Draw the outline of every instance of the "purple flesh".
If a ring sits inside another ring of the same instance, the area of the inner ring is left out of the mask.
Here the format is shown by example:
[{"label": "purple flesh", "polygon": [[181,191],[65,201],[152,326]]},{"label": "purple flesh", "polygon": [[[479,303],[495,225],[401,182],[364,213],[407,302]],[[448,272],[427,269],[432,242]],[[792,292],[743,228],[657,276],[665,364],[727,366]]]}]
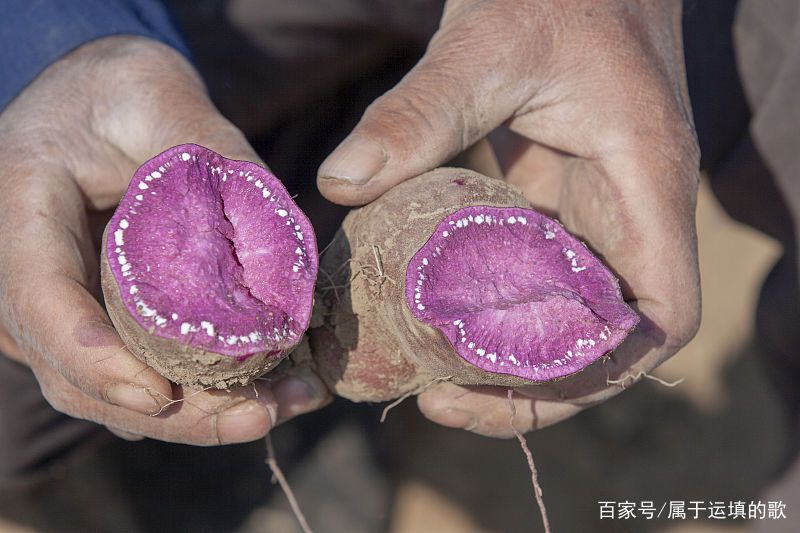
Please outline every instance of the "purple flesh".
[{"label": "purple flesh", "polygon": [[106,254],[126,308],[143,328],[155,335],[211,352],[240,359],[268,350],[276,355],[296,344],[309,324],[318,263],[315,237],[310,223],[294,202],[280,181],[265,169],[251,162],[229,160],[201,146],[188,144],[171,148],[139,167],[109,224]]},{"label": "purple flesh", "polygon": [[468,362],[487,371],[513,375],[535,381],[548,381],[577,372],[615,348],[638,322],[638,316],[623,300],[615,277],[583,244],[552,219],[528,209],[473,206],[461,209],[446,218],[409,263],[406,274],[406,298],[413,315],[423,322],[441,331],[459,355]]}]

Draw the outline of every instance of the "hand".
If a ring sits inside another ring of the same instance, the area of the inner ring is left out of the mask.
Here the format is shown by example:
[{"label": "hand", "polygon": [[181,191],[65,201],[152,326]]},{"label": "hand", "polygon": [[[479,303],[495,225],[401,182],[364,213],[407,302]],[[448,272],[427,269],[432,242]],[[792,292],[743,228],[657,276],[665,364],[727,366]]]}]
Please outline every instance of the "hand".
[{"label": "hand", "polygon": [[227,391],[189,391],[168,382],[127,350],[95,297],[98,293],[99,238],[105,222],[97,213],[115,207],[138,165],[172,145],[190,142],[200,143],[231,158],[259,161],[241,132],[220,115],[209,100],[200,79],[185,59],[168,47],[144,38],[112,37],[86,44],[49,67],[0,114],[0,275],[0,351],[32,368],[50,405],[63,413],[103,424],[120,434],[202,445],[242,442],[260,438],[279,422],[324,405],[330,397],[317,377],[308,375],[306,381],[286,377],[276,383],[265,381]]},{"label": "hand", "polygon": [[[507,180],[518,185],[537,208],[554,216],[592,247],[622,280],[623,295],[643,319],[635,332],[607,359],[574,376],[555,383],[516,389],[516,428],[525,431],[553,424],[620,392],[676,352],[693,337],[699,323],[700,297],[694,220],[699,160],[684,78],[679,1],[603,0],[492,2],[452,0],[447,3],[440,29],[434,36],[424,57],[395,88],[374,102],[349,137],[322,163],[317,181],[322,194],[339,204],[356,205],[371,201],[397,183],[439,166],[505,122],[512,138],[503,161]],[[510,437],[508,391],[491,387],[462,387],[442,383],[420,394],[418,402],[423,413],[433,421],[486,435]]]}]

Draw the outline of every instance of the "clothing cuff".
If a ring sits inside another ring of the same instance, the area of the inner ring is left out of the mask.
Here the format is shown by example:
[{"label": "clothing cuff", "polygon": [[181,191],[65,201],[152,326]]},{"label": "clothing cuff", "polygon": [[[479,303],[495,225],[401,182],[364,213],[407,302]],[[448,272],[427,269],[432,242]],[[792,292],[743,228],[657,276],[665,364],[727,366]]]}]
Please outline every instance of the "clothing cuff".
[{"label": "clothing cuff", "polygon": [[169,45],[188,57],[188,49],[179,31],[163,3],[157,0],[5,0],[2,10],[3,21],[0,27],[0,78],[0,111],[37,76],[52,63],[83,44],[99,38],[122,34],[144,36]]}]

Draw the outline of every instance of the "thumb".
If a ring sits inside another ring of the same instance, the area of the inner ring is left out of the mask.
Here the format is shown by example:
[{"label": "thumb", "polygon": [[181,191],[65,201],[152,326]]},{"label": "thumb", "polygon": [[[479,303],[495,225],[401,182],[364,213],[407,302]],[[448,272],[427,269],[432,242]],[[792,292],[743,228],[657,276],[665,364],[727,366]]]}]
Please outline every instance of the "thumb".
[{"label": "thumb", "polygon": [[398,183],[444,164],[507,119],[522,103],[520,92],[506,84],[511,66],[498,62],[495,53],[477,55],[464,26],[457,21],[442,28],[432,41],[427,53],[396,87],[375,101],[366,111],[357,126],[323,163],[318,172],[318,188],[327,199],[343,205],[360,205],[371,201]]}]

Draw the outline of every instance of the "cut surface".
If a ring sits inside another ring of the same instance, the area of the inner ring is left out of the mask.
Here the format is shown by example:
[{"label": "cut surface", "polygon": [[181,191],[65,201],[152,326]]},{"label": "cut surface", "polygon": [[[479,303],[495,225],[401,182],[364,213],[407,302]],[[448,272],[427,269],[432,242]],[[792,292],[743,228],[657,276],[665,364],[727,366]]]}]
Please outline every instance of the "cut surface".
[{"label": "cut surface", "polygon": [[242,359],[256,353],[274,351],[275,356],[298,342],[310,319],[317,268],[316,242],[311,224],[276,177],[255,163],[229,160],[212,151],[196,145],[181,145],[166,151],[140,167],[109,224],[106,255],[124,305],[141,326],[155,335],[206,351]]},{"label": "cut surface", "polygon": [[444,219],[423,247],[414,255],[406,270],[406,299],[413,316],[439,330],[464,360],[487,371],[514,375],[535,381],[548,381],[577,372],[616,347],[639,321],[636,313],[623,301],[616,278],[583,244],[552,219],[529,209],[474,206],[461,209]]}]

